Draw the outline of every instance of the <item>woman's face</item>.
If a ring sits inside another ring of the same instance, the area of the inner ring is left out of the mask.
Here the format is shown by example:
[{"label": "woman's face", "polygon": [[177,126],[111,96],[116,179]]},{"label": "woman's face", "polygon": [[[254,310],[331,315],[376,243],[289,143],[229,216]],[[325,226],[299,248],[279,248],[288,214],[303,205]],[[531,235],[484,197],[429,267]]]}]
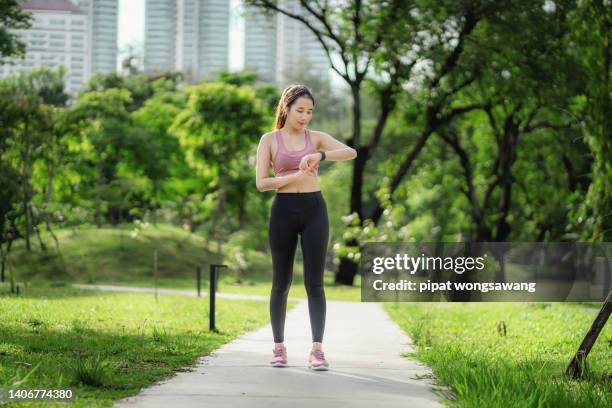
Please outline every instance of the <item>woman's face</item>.
[{"label": "woman's face", "polygon": [[312,101],[309,97],[303,96],[297,99],[293,104],[290,109],[287,116],[287,124],[295,128],[305,128],[311,120],[314,106]]}]

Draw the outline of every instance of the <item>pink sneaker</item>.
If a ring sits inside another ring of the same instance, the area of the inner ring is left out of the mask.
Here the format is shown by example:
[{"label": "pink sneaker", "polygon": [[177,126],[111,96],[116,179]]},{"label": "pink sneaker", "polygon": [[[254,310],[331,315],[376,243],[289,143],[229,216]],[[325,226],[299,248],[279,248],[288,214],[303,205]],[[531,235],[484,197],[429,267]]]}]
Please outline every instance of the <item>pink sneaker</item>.
[{"label": "pink sneaker", "polygon": [[308,363],[308,367],[313,370],[322,371],[328,370],[329,364],[326,360],[323,351],[319,349],[312,349],[309,356]]},{"label": "pink sneaker", "polygon": [[275,346],[273,349],[273,357],[270,363],[273,367],[283,367],[287,366],[287,353],[286,348],[284,345],[280,346]]}]

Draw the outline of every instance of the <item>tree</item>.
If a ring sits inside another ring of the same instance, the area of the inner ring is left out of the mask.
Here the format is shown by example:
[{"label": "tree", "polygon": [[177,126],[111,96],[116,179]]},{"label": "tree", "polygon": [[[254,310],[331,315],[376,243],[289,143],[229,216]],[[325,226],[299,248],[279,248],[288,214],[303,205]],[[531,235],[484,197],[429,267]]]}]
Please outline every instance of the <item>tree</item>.
[{"label": "tree", "polygon": [[18,212],[16,205],[19,199],[19,174],[2,156],[2,151],[0,151],[0,180],[0,282],[5,282],[5,271],[6,263],[11,247],[13,241],[18,238],[15,222]]},{"label": "tree", "polygon": [[33,163],[45,153],[45,147],[52,146],[53,130],[54,105],[60,106],[66,102],[67,96],[64,90],[64,80],[65,70],[61,69],[53,71],[44,67],[3,79],[0,83],[2,98],[2,121],[8,134],[7,139],[10,145],[9,153],[13,152],[12,160],[19,165],[20,169],[22,213],[25,227],[24,235],[27,251],[31,250],[30,237],[38,222],[34,222],[31,201],[34,194],[31,184],[31,176]]},{"label": "tree", "polygon": [[[177,116],[170,130],[177,135],[186,155],[187,162],[204,177],[212,177],[211,188],[216,194],[216,210],[212,218],[212,231],[217,237],[217,247],[219,251],[221,243],[218,228],[221,214],[225,214],[229,220],[236,218],[242,220],[243,209],[246,204],[246,196],[244,192],[252,182],[252,167],[245,166],[253,146],[261,135],[268,120],[263,103],[257,97],[254,89],[249,86],[237,86],[219,82],[205,82],[186,89],[189,97],[186,108]],[[242,177],[243,171],[249,171],[250,178]]]},{"label": "tree", "polygon": [[[163,185],[171,176],[174,168],[185,166],[180,145],[176,137],[170,134],[168,130],[177,116],[186,105],[186,94],[179,92],[170,92],[164,91],[156,94],[145,102],[143,106],[132,114],[134,121],[131,129],[130,146],[130,156],[133,168],[140,170],[151,181],[152,187],[151,195],[153,214],[153,223],[157,222],[156,210],[160,205]],[[184,177],[189,177],[186,173]]]},{"label": "tree", "polygon": [[610,82],[612,63],[612,16],[610,12],[610,2],[603,0],[581,1],[569,16],[573,29],[566,44],[570,52],[574,53],[588,79],[584,85],[584,96],[578,102],[582,111],[581,117],[586,139],[594,158],[594,163],[592,171],[593,181],[589,189],[585,204],[579,209],[577,218],[584,220],[578,224],[578,230],[588,231],[588,236],[582,236],[591,241],[612,241],[612,100]]},{"label": "tree", "polygon": [[[525,174],[518,175],[516,169],[520,154],[529,155],[536,151],[555,155],[558,163],[565,163],[569,178],[576,178],[569,158],[570,144],[577,129],[570,128],[575,121],[571,111],[572,98],[581,92],[584,75],[577,70],[575,59],[567,53],[564,36],[570,31],[566,16],[573,2],[557,2],[556,10],[546,11],[537,3],[524,8],[509,20],[505,14],[488,18],[490,23],[482,28],[482,35],[471,40],[479,41],[480,49],[474,49],[471,57],[482,60],[484,49],[489,63],[482,66],[482,75],[459,96],[482,103],[482,112],[469,114],[440,129],[438,133],[451,147],[460,161],[465,181],[463,192],[471,207],[470,215],[473,220],[474,232],[470,239],[474,241],[507,241],[511,239],[512,227],[509,220],[514,208],[513,220],[518,221],[516,210],[522,207],[516,205],[516,187],[523,188],[526,195],[528,188],[539,189],[535,186],[525,186]],[[538,236],[522,238],[540,240],[555,227],[549,220],[540,218]],[[479,166],[474,157],[485,146],[489,146],[490,167]],[[555,142],[552,146],[562,149],[547,149],[546,133],[553,133]],[[540,155],[540,170],[545,172],[544,157]],[[546,212],[536,208],[530,217]],[[521,150],[521,145],[530,145],[530,151]],[[580,148],[581,142],[577,141],[572,148]],[[538,194],[534,189],[530,194],[533,199]],[[517,24],[525,28],[519,31],[515,29]],[[576,165],[585,165],[580,159]],[[575,191],[577,186],[569,186]],[[490,142],[483,138],[490,137]]]},{"label": "tree", "polygon": [[142,106],[146,100],[152,97],[156,90],[160,87],[167,89],[176,89],[177,83],[183,76],[179,73],[162,73],[158,75],[148,75],[135,72],[129,75],[123,76],[115,72],[104,73],[96,72],[87,83],[84,84],[80,92],[81,94],[93,91],[101,91],[114,88],[119,89],[125,89],[129,91],[130,97],[125,107],[128,112],[133,112]]},{"label": "tree", "polygon": [[263,101],[270,115],[274,115],[280,94],[279,90],[275,85],[261,82],[255,72],[246,70],[248,71],[239,71],[235,72],[223,71],[219,74],[217,79],[218,81],[238,86],[250,86],[254,88],[257,98]]},{"label": "tree", "polygon": [[17,206],[19,199],[19,174],[12,161],[6,157],[6,152],[9,146],[9,137],[13,137],[10,130],[13,126],[14,116],[11,115],[12,111],[6,104],[12,95],[11,89],[5,81],[0,81],[0,128],[2,131],[0,134],[0,281],[5,282],[5,268],[8,255],[13,240],[17,238],[15,235],[15,218],[17,211]]},{"label": "tree", "polygon": [[30,28],[33,17],[30,13],[23,11],[20,6],[18,0],[0,0],[0,65],[4,64],[10,57],[22,57],[25,53],[25,44],[20,40],[18,35],[10,30],[22,30]]},{"label": "tree", "polygon": [[[258,7],[268,13],[280,13],[301,22],[312,31],[328,55],[332,69],[348,84],[352,97],[352,134],[346,143],[357,150],[358,155],[353,164],[350,204],[350,213],[355,215],[361,227],[367,217],[376,224],[383,213],[385,204],[391,201],[393,195],[431,135],[454,117],[477,108],[473,105],[455,106],[453,96],[476,79],[477,72],[460,66],[461,57],[470,37],[479,22],[500,9],[511,7],[506,3],[498,4],[492,1],[434,1],[425,3],[417,1],[374,1],[324,2],[299,0],[303,12],[295,12],[270,0],[245,0],[246,4]],[[363,191],[367,163],[373,157],[382,139],[387,121],[397,106],[397,98],[404,94],[410,81],[418,83],[418,90],[423,96],[423,127],[415,144],[406,151],[389,182],[382,200],[376,197],[372,212],[365,214]],[[361,96],[366,83],[372,90],[378,103],[377,116],[368,141],[364,140],[361,121],[362,115]],[[336,276],[336,283],[352,285],[358,265],[347,256],[342,256]],[[358,247],[357,239],[351,238],[344,243],[347,247]],[[457,70],[463,75],[455,75],[451,82],[448,77]]]},{"label": "tree", "polygon": [[125,107],[131,103],[130,93],[125,89],[110,88],[102,91],[92,91],[81,94],[77,100],[67,113],[69,126],[69,141],[72,150],[77,152],[80,157],[79,165],[83,167],[84,172],[92,172],[95,179],[94,193],[95,207],[95,222],[99,229],[102,223],[102,204],[105,185],[113,180],[117,173],[117,165],[125,155],[123,150],[128,142],[126,136],[129,123],[129,116]]}]

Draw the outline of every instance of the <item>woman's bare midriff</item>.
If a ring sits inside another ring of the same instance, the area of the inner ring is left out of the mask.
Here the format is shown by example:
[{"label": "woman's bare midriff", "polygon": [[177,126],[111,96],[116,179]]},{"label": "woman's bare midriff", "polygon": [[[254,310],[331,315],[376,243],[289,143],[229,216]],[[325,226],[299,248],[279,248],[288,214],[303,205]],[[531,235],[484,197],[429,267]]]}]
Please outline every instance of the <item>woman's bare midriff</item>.
[{"label": "woman's bare midriff", "polygon": [[320,187],[316,176],[306,175],[287,184],[277,190],[277,192],[310,192],[319,191]]},{"label": "woman's bare midriff", "polygon": [[[319,191],[320,189],[317,176],[308,175],[300,178],[291,182],[276,190],[278,192],[310,192]],[[271,157],[275,157],[277,153],[277,146],[275,142],[270,147],[270,153]],[[318,143],[313,137],[312,142],[315,150],[318,150]],[[293,148],[292,146],[291,150],[299,150],[298,147]],[[317,166],[317,174],[318,172],[318,164]]]}]

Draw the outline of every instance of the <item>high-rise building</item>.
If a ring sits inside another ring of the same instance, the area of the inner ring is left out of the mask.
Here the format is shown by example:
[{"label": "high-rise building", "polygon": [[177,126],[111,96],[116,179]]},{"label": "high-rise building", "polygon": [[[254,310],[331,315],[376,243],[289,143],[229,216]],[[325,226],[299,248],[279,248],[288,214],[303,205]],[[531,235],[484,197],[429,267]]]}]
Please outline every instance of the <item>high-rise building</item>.
[{"label": "high-rise building", "polygon": [[269,16],[258,13],[256,8],[251,7],[247,7],[244,22],[244,30],[245,34],[244,43],[244,69],[255,71],[258,75],[258,79],[265,82],[276,82],[277,30],[277,16]]},{"label": "high-rise building", "polygon": [[219,71],[228,69],[229,61],[229,0],[146,0],[144,58],[144,67],[146,71],[151,71],[172,69],[184,71],[191,79],[210,78],[215,76]]},{"label": "high-rise building", "polygon": [[[245,69],[253,69],[258,72],[261,78],[274,82],[281,87],[286,86],[291,79],[300,74],[309,74],[325,81],[330,80],[330,62],[324,49],[312,31],[301,22],[280,13],[271,17],[256,13],[257,9],[247,8],[245,16]],[[293,14],[301,15],[308,19],[308,15],[297,0],[279,0],[279,7],[289,11]],[[318,22],[310,21],[316,27]]]},{"label": "high-rise building", "polygon": [[176,0],[146,0],[145,11],[145,28],[144,51],[144,69],[149,71],[156,70],[160,70],[175,69],[176,37],[176,24],[177,13]]},{"label": "high-rise building", "polygon": [[211,78],[219,72],[228,69],[229,63],[229,37],[230,15],[230,0],[201,0],[199,25],[198,46],[199,55],[198,66],[198,71],[200,75],[206,78]]},{"label": "high-rise building", "polygon": [[99,71],[104,73],[116,71],[117,61],[118,35],[118,0],[71,0],[84,12],[88,15],[89,23],[89,33],[90,43],[88,47],[91,51],[91,62],[92,74]]},{"label": "high-rise building", "polygon": [[0,67],[0,76],[5,76],[15,73],[27,71],[43,65],[53,68],[63,64],[67,67],[66,86],[67,91],[75,91],[79,89],[82,83],[88,79],[91,73],[91,69],[88,27],[88,16],[74,4],[67,0],[27,0],[22,7],[33,15],[32,27],[27,30],[21,30],[15,31],[26,45],[26,54],[24,59],[15,59],[13,64],[6,64]]},{"label": "high-rise building", "polygon": [[199,22],[200,10],[200,0],[180,0],[176,2],[177,8],[176,17],[176,40],[175,69],[187,72],[191,76],[196,75],[199,71],[199,49],[198,51],[200,32]]},{"label": "high-rise building", "polygon": [[45,65],[53,68],[63,64],[67,67],[66,88],[69,92],[77,91],[90,77],[96,71],[111,72],[116,70],[118,15],[118,0],[27,0],[22,3],[22,8],[33,15],[32,28],[25,30],[14,30],[26,45],[25,59],[15,59],[13,64],[0,65],[0,76],[5,76],[17,72],[29,71],[33,68]]}]

